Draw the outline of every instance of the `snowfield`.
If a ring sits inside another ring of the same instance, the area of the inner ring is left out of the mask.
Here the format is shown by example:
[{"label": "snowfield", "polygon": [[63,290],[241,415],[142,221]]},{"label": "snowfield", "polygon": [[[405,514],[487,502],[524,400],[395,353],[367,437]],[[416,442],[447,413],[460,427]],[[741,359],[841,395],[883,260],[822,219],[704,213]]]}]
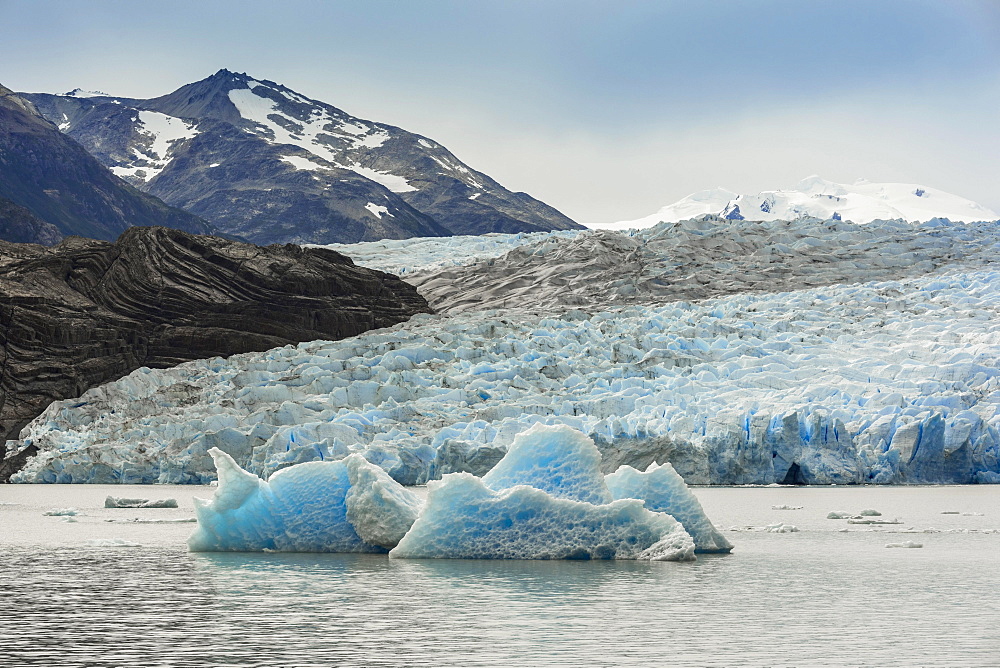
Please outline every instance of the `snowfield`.
[{"label": "snowfield", "polygon": [[[80,399],[55,403],[22,432],[22,446],[33,442],[42,451],[13,479],[18,482],[206,483],[216,477],[209,449],[217,446],[248,471],[264,477],[298,462],[341,459],[356,452],[403,484],[421,483],[460,470],[483,476],[501,459],[516,436],[538,423],[572,426],[595,439],[607,474],[625,463],[637,469],[669,461],[689,484],[1000,482],[1000,273],[994,265],[997,226],[941,226],[918,229],[913,246],[886,237],[877,256],[896,274],[934,272],[926,276],[874,282],[843,282],[778,292],[759,291],[767,285],[747,282],[756,292],[740,291],[735,266],[747,260],[739,249],[723,248],[696,266],[669,268],[681,274],[728,275],[730,294],[698,301],[600,305],[595,298],[583,308],[542,312],[465,310],[448,315],[418,316],[404,324],[336,342],[317,341],[267,351],[188,363],[166,370],[141,369],[120,380],[88,391]],[[861,260],[830,257],[828,261],[859,280],[871,271]],[[892,265],[903,251],[934,256],[909,268]],[[781,286],[805,280],[792,271]],[[822,265],[821,253],[802,266]],[[830,248],[829,233],[814,243]]]},{"label": "snowfield", "polygon": [[867,223],[872,221],[897,219],[909,222],[924,222],[938,217],[969,222],[997,220],[1000,216],[995,212],[975,202],[943,191],[914,184],[892,183],[874,183],[861,179],[853,184],[843,184],[829,181],[811,175],[789,190],[764,191],[753,195],[740,195],[722,188],[696,192],[641,219],[587,225],[592,228],[620,230],[648,228],[662,222],[676,222],[707,214],[734,220],[771,221],[811,217]]}]

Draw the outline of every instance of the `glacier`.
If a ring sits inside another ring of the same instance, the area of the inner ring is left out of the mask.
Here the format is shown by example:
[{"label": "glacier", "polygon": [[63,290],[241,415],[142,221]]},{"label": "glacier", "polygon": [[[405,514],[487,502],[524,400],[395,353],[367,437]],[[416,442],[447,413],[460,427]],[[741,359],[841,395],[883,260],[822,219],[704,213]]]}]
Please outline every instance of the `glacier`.
[{"label": "glacier", "polygon": [[[309,462],[283,469],[266,481],[240,468],[231,457],[215,447],[209,452],[218,469],[219,484],[212,501],[196,500],[195,508],[199,525],[189,541],[191,551],[389,552],[391,558],[585,559],[632,559],[656,561],[690,561],[696,559],[697,542],[671,513],[674,509],[697,525],[709,522],[690,490],[675,489],[674,478],[666,485],[647,485],[639,491],[649,498],[613,498],[601,472],[601,456],[593,441],[580,432],[564,426],[537,425],[518,436],[496,469],[502,473],[481,479],[468,473],[453,473],[429,484],[426,502],[356,454],[335,462]],[[539,475],[555,462],[554,476]],[[727,553],[732,546],[726,542],[725,549],[703,550]]]},{"label": "glacier", "polygon": [[407,272],[425,295],[440,294],[444,312],[337,342],[315,341],[262,352],[196,361],[165,370],[141,369],[72,400],[55,402],[7,446],[12,453],[34,444],[40,451],[12,481],[62,483],[208,483],[216,477],[210,449],[219,448],[247,470],[265,479],[293,464],[359,455],[404,485],[421,484],[455,471],[484,476],[501,461],[516,437],[536,424],[567,425],[592,437],[602,456],[602,473],[668,463],[689,484],[850,484],[997,483],[1000,479],[1000,280],[994,259],[1000,251],[1000,224],[935,221],[921,224],[799,220],[758,223],[699,219],[632,233],[576,232],[362,244],[369,260]]},{"label": "glacier", "polygon": [[12,479],[16,482],[169,483],[205,484],[216,478],[209,449],[217,447],[263,478],[299,462],[341,459],[356,452],[403,484],[419,484],[454,471],[483,475],[501,460],[516,435],[537,423],[571,425],[597,442],[607,473],[624,464],[643,471],[652,463],[670,462],[686,482],[696,484],[968,483],[996,481],[1000,469],[1000,273],[988,268],[897,281],[830,286],[780,293],[745,293],[693,303],[569,312],[558,318],[528,313],[471,312],[450,316],[420,315],[406,324],[335,342],[317,341],[267,351],[191,362],[166,370],[141,369],[72,400],[56,402],[23,430],[18,448],[33,442],[41,451]]}]

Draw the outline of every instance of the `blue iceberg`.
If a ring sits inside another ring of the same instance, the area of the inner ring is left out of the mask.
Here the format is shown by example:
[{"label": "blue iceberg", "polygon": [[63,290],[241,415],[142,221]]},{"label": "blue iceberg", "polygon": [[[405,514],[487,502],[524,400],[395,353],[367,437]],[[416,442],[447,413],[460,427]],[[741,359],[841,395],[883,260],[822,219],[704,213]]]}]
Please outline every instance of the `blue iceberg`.
[{"label": "blue iceberg", "polygon": [[219,486],[212,501],[194,500],[199,526],[188,542],[191,551],[368,552],[385,552],[394,546],[413,522],[420,504],[419,499],[358,454],[333,462],[307,462],[278,471],[267,482],[240,468],[230,456],[214,447],[209,451],[217,467]]},{"label": "blue iceberg", "polygon": [[644,474],[624,466],[606,479],[601,473],[602,456],[589,436],[569,427],[537,425],[517,435],[504,458],[482,479],[466,472],[451,473],[429,484],[426,502],[391,478],[384,470],[356,453],[338,461],[302,463],[277,472],[267,482],[241,469],[230,456],[215,448],[209,451],[218,469],[219,487],[213,500],[195,503],[200,526],[188,542],[192,551],[388,552],[392,558],[586,559],[694,560],[696,552],[728,552],[732,546],[714,529],[696,499],[670,465],[652,467]]},{"label": "blue iceberg", "polygon": [[453,473],[429,484],[430,492],[424,509],[410,530],[389,554],[390,558],[544,559],[640,559],[674,561],[694,561],[694,541],[675,519],[666,514],[649,512],[639,500],[623,500],[601,505],[559,498],[524,484],[494,492],[482,480],[468,473]]},{"label": "blue iceberg", "polygon": [[694,539],[695,553],[728,553],[734,547],[715,527],[705,513],[699,501],[670,463],[660,465],[653,463],[643,473],[627,465],[621,466],[617,471],[605,477],[606,484],[615,499],[642,499],[648,510],[671,514]]}]

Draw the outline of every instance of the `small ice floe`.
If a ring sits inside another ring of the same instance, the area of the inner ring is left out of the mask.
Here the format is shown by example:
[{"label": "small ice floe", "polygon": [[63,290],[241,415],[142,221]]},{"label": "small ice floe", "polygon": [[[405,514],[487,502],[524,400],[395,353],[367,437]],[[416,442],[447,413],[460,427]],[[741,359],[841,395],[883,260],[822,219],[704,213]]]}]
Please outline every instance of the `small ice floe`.
[{"label": "small ice floe", "polygon": [[79,521],[73,516],[65,516],[61,518],[61,522],[66,523],[76,523]]},{"label": "small ice floe", "polygon": [[86,545],[90,547],[141,547],[141,544],[128,540],[117,538],[102,538],[100,539],[90,539],[86,541]]},{"label": "small ice floe", "polygon": [[964,512],[963,511],[962,516],[984,516],[984,513],[974,512]]},{"label": "small ice floe", "polygon": [[772,505],[772,510],[798,510],[803,509],[803,506],[798,506],[783,504],[777,505]]},{"label": "small ice floe", "polygon": [[827,519],[846,519],[854,516],[850,513],[839,511],[832,511],[827,515]]},{"label": "small ice floe", "polygon": [[198,521],[195,517],[190,517],[186,518],[176,518],[172,519],[158,518],[117,518],[105,519],[105,522],[114,523],[150,524],[163,524],[186,523],[194,523]]},{"label": "small ice floe", "polygon": [[887,548],[922,548],[924,544],[911,541],[904,541],[897,543],[888,543],[884,546]]},{"label": "small ice floe", "polygon": [[941,514],[952,515],[958,515],[961,513],[958,511],[942,511]]},{"label": "small ice floe", "polygon": [[876,510],[872,509],[865,509],[860,511],[859,515],[863,517],[875,517],[882,516],[882,513]]},{"label": "small ice floe", "polygon": [[781,523],[774,523],[776,524],[766,525],[765,530],[769,533],[788,533],[799,532],[798,527],[793,525]]},{"label": "small ice floe", "polygon": [[845,527],[840,529],[839,528],[838,532],[845,533],[849,532],[850,530],[849,528]]},{"label": "small ice floe", "polygon": [[176,499],[171,498],[159,500],[119,498],[119,497],[108,496],[105,501],[105,508],[177,508],[178,506]]},{"label": "small ice floe", "polygon": [[847,520],[848,524],[871,525],[895,525],[902,524],[902,521],[898,519],[875,519],[867,518],[853,517]]},{"label": "small ice floe", "polygon": [[59,508],[53,509],[43,512],[43,516],[72,516],[83,515],[77,508],[69,507],[71,508]]}]

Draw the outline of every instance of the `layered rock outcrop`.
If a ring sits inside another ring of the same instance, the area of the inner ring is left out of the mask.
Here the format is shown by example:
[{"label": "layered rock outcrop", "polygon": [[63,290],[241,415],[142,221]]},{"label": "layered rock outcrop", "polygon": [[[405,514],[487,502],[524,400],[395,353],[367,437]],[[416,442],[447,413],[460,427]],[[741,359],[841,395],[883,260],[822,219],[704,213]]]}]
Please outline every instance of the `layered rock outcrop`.
[{"label": "layered rock outcrop", "polygon": [[[129,228],[115,243],[70,237],[55,247],[0,242],[0,439],[11,439],[52,401],[78,396],[88,388],[120,377],[140,367],[168,367],[184,361],[263,350],[301,341],[342,338],[404,321],[415,313],[430,311],[426,302],[413,288],[393,275],[355,266],[349,258],[332,251],[291,245],[262,247],[215,237],[191,235],[171,228]],[[6,480],[32,453],[24,449],[7,457],[6,447],[0,444],[0,480]]]}]

